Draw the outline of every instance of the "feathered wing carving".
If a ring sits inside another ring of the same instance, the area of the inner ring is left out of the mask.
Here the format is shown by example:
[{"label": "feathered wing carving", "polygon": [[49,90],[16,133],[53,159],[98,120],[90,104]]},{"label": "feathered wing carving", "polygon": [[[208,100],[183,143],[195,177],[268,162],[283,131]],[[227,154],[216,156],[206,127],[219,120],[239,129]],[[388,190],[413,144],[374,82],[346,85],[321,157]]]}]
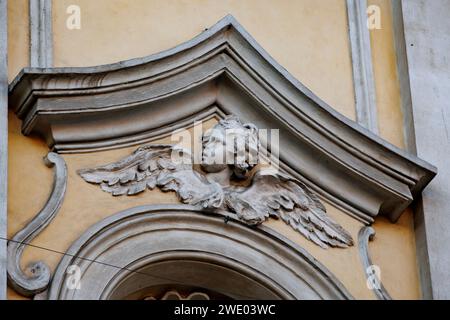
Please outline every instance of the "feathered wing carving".
[{"label": "feathered wing carving", "polygon": [[204,208],[226,208],[235,213],[240,220],[250,225],[260,224],[270,217],[280,218],[289,225],[311,241],[324,248],[333,247],[346,247],[352,245],[353,241],[350,234],[326,214],[326,209],[320,201],[307,187],[297,180],[289,176],[279,173],[274,174],[262,169],[258,170],[252,178],[251,185],[247,187],[242,187],[231,184],[224,187],[201,173],[194,170],[190,161],[175,161],[174,154],[181,160],[190,159],[190,155],[187,151],[179,149],[172,145],[147,145],[139,148],[129,156],[110,164],[94,168],[78,170],[78,173],[85,181],[100,185],[101,189],[115,196],[137,194],[147,189],[158,187],[164,191],[175,191],[183,203],[202,206]]},{"label": "feathered wing carving", "polygon": [[130,155],[114,163],[99,167],[79,170],[78,173],[85,181],[100,185],[101,189],[115,196],[124,195],[132,195],[157,187],[164,191],[175,191],[183,203],[195,205],[201,205],[202,207],[217,208],[221,206],[224,198],[222,188],[218,183],[208,181],[205,176],[193,170],[192,164],[181,161],[172,161],[173,152],[177,154],[179,159],[190,159],[190,155],[186,150],[177,149],[172,145],[147,145],[139,148]]},{"label": "feathered wing carving", "polygon": [[307,187],[297,180],[289,176],[281,174],[266,174],[263,170],[259,170],[254,176],[250,187],[230,188],[225,197],[225,202],[229,209],[236,213],[240,219],[249,224],[259,224],[271,217],[280,218],[289,225],[300,233],[305,237],[323,248],[334,247],[347,247],[353,245],[353,241],[351,235],[344,229],[327,215],[325,207],[315,195],[307,189]]}]

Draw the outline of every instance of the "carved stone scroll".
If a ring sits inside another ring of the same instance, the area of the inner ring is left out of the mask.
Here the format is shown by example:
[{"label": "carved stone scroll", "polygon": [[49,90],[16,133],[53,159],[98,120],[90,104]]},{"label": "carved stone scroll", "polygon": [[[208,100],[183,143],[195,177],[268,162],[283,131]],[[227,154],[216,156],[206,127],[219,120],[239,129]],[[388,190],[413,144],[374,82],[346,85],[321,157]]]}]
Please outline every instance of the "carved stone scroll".
[{"label": "carved stone scroll", "polygon": [[67,173],[66,165],[62,157],[55,153],[51,152],[44,158],[45,164],[49,167],[55,167],[54,176],[54,182],[51,194],[43,208],[33,219],[8,242],[8,281],[10,286],[17,292],[25,296],[33,296],[45,290],[49,284],[51,276],[49,267],[44,262],[40,261],[30,264],[25,271],[20,268],[20,262],[25,246],[29,243],[51,222],[58,212],[63,201],[66,189]]},{"label": "carved stone scroll", "polygon": [[384,287],[380,280],[379,275],[374,274],[374,265],[369,255],[368,246],[369,241],[373,240],[375,234],[375,230],[371,227],[366,226],[361,228],[358,234],[358,242],[360,255],[364,269],[364,272],[367,278],[368,283],[371,282],[372,290],[379,300],[392,300],[392,298]]}]

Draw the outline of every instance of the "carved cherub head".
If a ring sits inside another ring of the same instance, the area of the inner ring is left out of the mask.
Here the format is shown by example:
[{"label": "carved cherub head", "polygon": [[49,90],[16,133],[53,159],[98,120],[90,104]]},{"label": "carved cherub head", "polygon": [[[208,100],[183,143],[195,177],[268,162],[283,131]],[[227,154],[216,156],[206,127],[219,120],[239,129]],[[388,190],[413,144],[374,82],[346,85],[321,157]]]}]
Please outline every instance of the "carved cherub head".
[{"label": "carved cherub head", "polygon": [[256,126],[250,123],[242,124],[240,120],[235,116],[230,116],[222,120],[212,128],[205,132],[202,138],[202,169],[209,173],[219,172],[230,166],[236,178],[245,178],[249,172],[258,164],[258,151],[259,147],[258,136],[258,130]]},{"label": "carved cherub head", "polygon": [[[80,176],[88,182],[100,185],[103,190],[114,195],[134,195],[156,187],[164,191],[175,191],[183,203],[199,206],[207,210],[223,209],[236,213],[238,219],[250,225],[260,224],[270,217],[281,219],[301,234],[321,247],[346,247],[354,244],[351,235],[326,214],[326,209],[314,193],[298,180],[281,172],[266,170],[258,165],[260,158],[258,152],[260,148],[258,129],[254,124],[244,124],[234,115],[220,121],[202,136],[202,171],[195,167],[192,162],[174,161],[174,159],[191,159],[191,153],[174,145],[148,145],[140,147],[130,155],[114,163],[98,167],[79,170]],[[248,179],[249,183],[244,186],[229,183],[232,176],[241,179]],[[253,174],[248,174],[254,167]]]}]

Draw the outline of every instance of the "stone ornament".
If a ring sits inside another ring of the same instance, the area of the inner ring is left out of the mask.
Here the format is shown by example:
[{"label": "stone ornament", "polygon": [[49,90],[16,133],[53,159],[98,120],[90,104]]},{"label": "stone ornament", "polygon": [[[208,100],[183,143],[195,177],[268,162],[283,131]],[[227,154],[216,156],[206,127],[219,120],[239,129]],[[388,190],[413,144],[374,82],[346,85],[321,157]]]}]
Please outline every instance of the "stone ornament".
[{"label": "stone ornament", "polygon": [[232,16],[228,15],[194,38],[171,49],[144,57],[107,65],[77,68],[25,68],[10,85],[8,104],[22,122],[22,132],[26,135],[32,134],[42,137],[51,149],[59,153],[80,153],[114,149],[150,143],[197,120],[205,121],[222,118],[228,114],[235,114],[242,120],[251,121],[261,128],[283,128],[283,135],[279,137],[284,149],[280,156],[280,168],[310,188],[323,199],[365,225],[371,225],[379,214],[395,222],[412,202],[419,197],[422,191],[436,174],[436,168],[424,161],[392,145],[339,113],[312,92],[270,56]]},{"label": "stone ornament", "polygon": [[154,296],[149,296],[144,298],[143,300],[211,300],[209,296],[205,293],[201,292],[193,292],[191,293],[187,296],[181,295],[178,291],[174,290],[170,290],[172,291],[168,291],[159,299],[155,298]]},{"label": "stone ornament", "polygon": [[374,238],[376,233],[373,227],[367,226],[363,226],[360,230],[358,234],[358,244],[360,256],[361,261],[363,266],[367,281],[368,288],[373,291],[373,292],[379,300],[392,300],[391,296],[385,288],[382,283],[380,277],[381,275],[376,273],[375,268],[380,268],[373,263],[370,257],[368,245],[370,240],[371,242]]},{"label": "stone ornament", "polygon": [[51,275],[50,268],[42,261],[31,263],[24,271],[20,266],[20,261],[25,248],[41,231],[47,227],[57,214],[63,202],[67,183],[67,169],[64,159],[56,153],[50,152],[44,159],[45,164],[49,167],[54,167],[54,181],[52,191],[45,205],[42,209],[23,229],[16,233],[12,239],[8,242],[8,254],[7,265],[8,283],[14,290],[24,296],[31,297],[42,292],[47,289],[51,279]]},{"label": "stone ornament", "polygon": [[[174,145],[151,144],[140,147],[130,155],[114,163],[98,167],[79,170],[78,174],[87,182],[100,185],[101,189],[115,196],[125,195],[130,196],[157,187],[164,191],[175,191],[183,203],[201,207],[205,209],[223,209],[235,213],[240,221],[252,226],[260,224],[270,218],[281,219],[309,240],[323,248],[334,247],[347,247],[354,244],[350,234],[326,214],[326,209],[315,194],[299,181],[288,175],[262,167],[259,158],[250,162],[250,156],[240,159],[235,139],[229,146],[225,133],[232,129],[236,136],[244,141],[245,151],[250,154],[260,147],[256,134],[257,128],[252,124],[242,124],[237,117],[231,116],[222,120],[202,136],[202,158],[200,168],[192,164],[190,153]],[[223,154],[234,161],[230,162],[217,161],[217,154]]]}]

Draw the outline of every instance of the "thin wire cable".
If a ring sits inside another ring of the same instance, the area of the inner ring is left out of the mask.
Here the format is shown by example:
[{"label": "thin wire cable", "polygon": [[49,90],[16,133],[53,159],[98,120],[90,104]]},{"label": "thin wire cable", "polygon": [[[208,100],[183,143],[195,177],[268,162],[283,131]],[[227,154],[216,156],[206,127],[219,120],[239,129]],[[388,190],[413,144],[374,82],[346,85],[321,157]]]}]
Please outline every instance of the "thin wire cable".
[{"label": "thin wire cable", "polygon": [[[4,240],[9,242],[13,242],[19,244],[47,251],[65,256],[69,256],[78,259],[91,262],[110,267],[138,274],[150,277],[156,279],[170,281],[180,284],[184,284],[183,282],[170,278],[152,275],[147,273],[131,269],[114,265],[107,263],[75,255],[48,248],[24,242],[22,242],[11,239],[0,237],[0,240]],[[254,300],[258,300],[258,298],[244,295],[231,292],[228,292],[227,295],[232,295],[237,296],[243,298]]]}]

